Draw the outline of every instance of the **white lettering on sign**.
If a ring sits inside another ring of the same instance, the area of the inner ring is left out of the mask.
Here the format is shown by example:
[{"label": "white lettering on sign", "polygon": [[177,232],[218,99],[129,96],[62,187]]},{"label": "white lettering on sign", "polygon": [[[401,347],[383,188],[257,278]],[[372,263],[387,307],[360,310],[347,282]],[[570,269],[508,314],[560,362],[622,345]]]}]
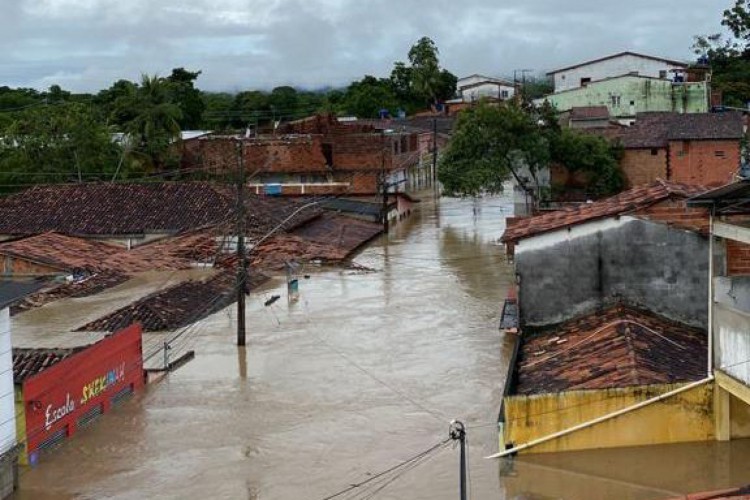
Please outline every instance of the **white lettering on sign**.
[{"label": "white lettering on sign", "polygon": [[45,414],[45,429],[49,430],[52,425],[67,415],[73,412],[75,408],[75,404],[68,393],[66,396],[66,402],[61,406],[54,408],[51,404],[47,406]]}]

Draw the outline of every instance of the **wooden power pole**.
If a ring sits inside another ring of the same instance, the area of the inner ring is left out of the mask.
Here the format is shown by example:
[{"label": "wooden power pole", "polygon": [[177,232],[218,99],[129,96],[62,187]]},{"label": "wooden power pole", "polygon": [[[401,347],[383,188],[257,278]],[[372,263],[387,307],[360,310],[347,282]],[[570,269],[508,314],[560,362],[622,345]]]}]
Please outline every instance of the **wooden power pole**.
[{"label": "wooden power pole", "polygon": [[246,221],[244,193],[245,187],[245,171],[243,157],[244,148],[242,139],[237,139],[237,161],[238,165],[237,182],[237,208],[236,212],[237,252],[237,258],[238,262],[236,287],[237,299],[237,346],[246,346],[245,298],[247,287],[247,267],[245,243]]}]

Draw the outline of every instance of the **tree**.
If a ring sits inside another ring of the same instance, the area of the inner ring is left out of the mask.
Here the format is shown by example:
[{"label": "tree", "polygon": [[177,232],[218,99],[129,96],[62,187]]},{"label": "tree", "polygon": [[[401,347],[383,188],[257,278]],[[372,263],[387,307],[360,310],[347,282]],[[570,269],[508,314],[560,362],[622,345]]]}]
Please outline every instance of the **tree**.
[{"label": "tree", "polygon": [[438,57],[439,53],[436,44],[429,37],[422,37],[410,50],[408,55],[411,66],[412,83],[415,94],[425,100],[434,103],[437,101],[441,80],[439,61]]},{"label": "tree", "polygon": [[0,184],[6,188],[13,185],[20,187],[28,184],[109,180],[117,167],[122,151],[112,140],[108,128],[100,121],[96,112],[88,105],[77,103],[61,103],[53,105],[39,106],[25,110],[15,115],[12,123],[0,130]]},{"label": "tree", "polygon": [[201,96],[201,92],[194,87],[194,83],[202,72],[201,71],[193,72],[188,71],[181,67],[173,69],[171,75],[166,80],[168,97],[169,101],[177,106],[181,112],[181,118],[177,121],[183,130],[190,129],[196,129],[201,126],[203,119],[203,113],[205,109],[205,104]]},{"label": "tree", "polygon": [[480,101],[479,105],[460,114],[456,124],[453,136],[440,162],[438,176],[447,194],[462,196],[475,196],[485,193],[497,193],[502,191],[504,182],[513,178],[522,186],[532,189],[524,178],[524,169],[534,177],[539,168],[546,166],[549,156],[549,144],[533,117],[520,108],[511,104],[495,106]]},{"label": "tree", "polygon": [[180,137],[180,130],[179,120],[183,117],[180,108],[169,100],[169,87],[166,79],[156,76],[143,75],[140,86],[117,99],[114,104],[115,109],[114,114],[122,120],[124,131],[127,135],[128,154],[130,161],[134,162],[136,167],[148,171],[162,172],[177,164],[177,152],[172,146]]},{"label": "tree", "polygon": [[299,97],[297,91],[293,87],[287,86],[281,86],[273,89],[268,99],[271,110],[275,118],[278,119],[283,116],[290,115],[294,116],[297,113],[299,104]]},{"label": "tree", "polygon": [[512,103],[496,105],[481,102],[476,107],[465,111],[459,115],[453,136],[439,165],[438,177],[448,195],[471,196],[502,191],[504,182],[513,178],[528,193],[539,199],[541,194],[538,173],[553,162],[559,163],[572,171],[586,172],[589,181],[587,188],[592,195],[601,196],[619,192],[623,186],[623,179],[619,164],[620,149],[602,138],[582,134],[572,130],[561,130],[557,122],[554,110],[550,108],[529,111]]},{"label": "tree", "polygon": [[376,78],[368,75],[364,77],[361,81],[353,82],[349,87],[343,100],[342,105],[343,109],[348,113],[363,118],[377,118],[382,109],[390,110],[398,107],[398,102],[392,88],[389,80]]},{"label": "tree", "polygon": [[711,64],[713,73],[712,85],[716,89],[722,91],[725,104],[732,106],[745,107],[750,100],[750,0],[736,0],[732,8],[724,10],[722,24],[730,32],[726,34],[720,33],[695,37],[693,48],[694,52]]}]

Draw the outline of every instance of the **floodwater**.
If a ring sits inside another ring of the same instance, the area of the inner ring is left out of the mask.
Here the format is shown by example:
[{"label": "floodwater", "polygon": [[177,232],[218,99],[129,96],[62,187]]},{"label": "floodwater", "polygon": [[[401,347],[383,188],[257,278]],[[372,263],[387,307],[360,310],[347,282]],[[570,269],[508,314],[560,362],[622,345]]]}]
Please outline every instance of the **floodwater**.
[{"label": "floodwater", "polygon": [[[93,498],[141,499],[154,498],[324,499],[416,455],[447,438],[450,419],[460,419],[468,426],[470,499],[547,499],[596,500],[603,498],[657,499],[688,491],[740,485],[746,473],[750,483],[750,445],[745,442],[539,456],[509,462],[483,459],[498,450],[497,419],[512,341],[497,330],[501,304],[513,277],[498,240],[513,204],[503,197],[480,200],[426,200],[415,213],[361,253],[355,260],[376,272],[306,269],[309,279],[301,279],[299,302],[288,304],[284,282],[279,280],[251,296],[248,305],[248,347],[235,347],[234,308],[228,308],[197,324],[182,336],[172,355],[194,348],[195,359],[113,411],[45,457],[36,469],[22,469],[20,499]],[[458,499],[458,449],[447,447],[434,453],[406,473],[385,475],[336,499]],[[275,294],[283,298],[266,308],[264,302]]]}]

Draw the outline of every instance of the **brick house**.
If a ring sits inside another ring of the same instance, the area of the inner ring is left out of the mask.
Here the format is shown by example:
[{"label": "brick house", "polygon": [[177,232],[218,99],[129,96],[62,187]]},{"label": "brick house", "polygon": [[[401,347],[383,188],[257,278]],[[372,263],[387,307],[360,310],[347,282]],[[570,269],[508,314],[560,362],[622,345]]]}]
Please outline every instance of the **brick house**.
[{"label": "brick house", "polygon": [[[420,155],[419,131],[378,127],[367,121],[341,122],[331,115],[318,115],[281,125],[272,136],[261,136],[241,139],[244,165],[252,186],[258,194],[293,195],[331,194],[374,195],[381,191],[382,178],[385,173],[392,192],[403,191],[408,179],[407,171],[419,163]],[[213,136],[199,138],[184,146],[183,167],[188,170],[194,165],[200,165],[211,173],[224,174],[234,171],[237,166],[237,137]]]},{"label": "brick house", "polygon": [[739,112],[678,114],[674,113],[645,113],[638,116],[635,125],[620,130],[619,139],[624,149],[624,155],[621,164],[628,186],[634,186],[651,183],[659,178],[684,183],[711,186],[726,184],[732,182],[738,173],[741,161],[741,141],[744,136],[743,118]]}]

